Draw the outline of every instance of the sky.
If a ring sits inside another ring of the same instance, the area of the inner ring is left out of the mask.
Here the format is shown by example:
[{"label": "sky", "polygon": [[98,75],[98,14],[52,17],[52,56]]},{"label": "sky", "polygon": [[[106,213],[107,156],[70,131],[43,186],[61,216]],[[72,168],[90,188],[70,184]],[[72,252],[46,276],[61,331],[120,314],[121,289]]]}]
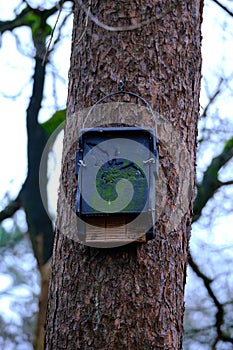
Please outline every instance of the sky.
[{"label": "sky", "polygon": [[[26,149],[27,145],[25,112],[28,104],[31,92],[31,80],[33,72],[33,64],[31,58],[33,54],[33,49],[30,44],[30,33],[26,27],[15,30],[15,37],[10,33],[5,33],[1,39],[0,58],[0,118],[1,122],[0,133],[0,148],[1,170],[0,193],[0,209],[7,203],[10,198],[14,198],[20,189],[26,177],[27,167]],[[205,0],[204,19],[202,27],[203,41],[202,45],[203,61],[203,74],[202,91],[200,101],[201,107],[205,106],[208,100],[208,96],[218,85],[219,77],[223,75],[229,77],[227,87],[218,99],[218,103],[211,112],[217,112],[221,120],[232,120],[233,70],[233,49],[232,45],[233,31],[233,18],[227,16],[212,0]],[[39,118],[41,122],[50,118],[54,111],[65,107],[67,95],[68,74],[70,55],[70,47],[72,19],[64,29],[66,37],[58,48],[48,68],[49,74],[47,78],[45,96]],[[198,251],[198,247],[202,245],[208,246],[210,241],[219,247],[233,244],[232,231],[233,217],[231,212],[226,216],[217,216],[211,231],[206,230],[206,221],[193,226],[193,248],[196,255]],[[218,140],[218,145],[213,141],[210,145],[206,145],[205,155],[198,158],[199,171],[197,175],[200,180],[203,171],[209,163],[213,156],[220,152],[224,144],[224,140]],[[12,0],[10,5],[0,0],[0,21],[13,18],[12,10],[21,1]],[[52,180],[53,187],[50,188],[53,208],[56,209],[56,181]],[[56,162],[51,162],[50,168],[57,178],[59,177],[59,160],[55,158]],[[232,161],[222,176],[224,180],[232,180]],[[61,78],[56,81],[57,97],[55,102],[53,96],[54,83],[52,77],[57,72]],[[8,278],[0,275],[2,286],[10,283]],[[232,197],[233,193],[232,187],[227,189],[223,196]],[[233,2],[221,0],[233,11]],[[20,44],[20,53],[17,46],[17,37],[23,38]],[[57,152],[61,153],[61,137],[57,147]],[[28,1],[31,5],[40,4],[42,1]],[[56,2],[52,1],[46,1],[48,7]],[[55,24],[56,16],[51,20],[51,25]],[[206,121],[200,121],[201,125],[205,126]],[[205,208],[207,214],[212,208]],[[224,199],[220,196],[219,201],[223,203]],[[225,253],[231,255],[230,250]],[[228,199],[225,206],[229,205]],[[6,225],[10,225],[9,221]]]},{"label": "sky", "polygon": [[[0,198],[6,194],[12,198],[16,196],[25,178],[27,169],[26,147],[27,147],[25,111],[29,102],[31,91],[31,80],[33,72],[33,63],[31,58],[33,55],[33,49],[30,44],[30,31],[25,27],[14,30],[16,36],[24,39],[20,41],[20,50],[23,54],[19,53],[15,38],[11,33],[4,33],[2,40],[0,52],[0,112],[1,119],[0,138],[0,153],[1,163],[4,170],[1,175],[0,190]],[[38,118],[42,122],[50,118],[56,109],[61,109],[65,107],[67,94],[68,73],[70,54],[72,18],[64,30],[66,37],[56,51],[56,54],[47,70],[50,72],[46,79],[45,97],[42,104],[42,109]],[[12,17],[11,10],[14,7],[4,6],[2,1],[0,4],[0,21]],[[54,88],[52,74],[59,73],[60,79],[56,79],[57,97],[56,106],[54,106],[53,91]],[[56,16],[49,22],[52,26],[55,22]],[[47,1],[48,4],[55,2]],[[13,1],[16,4],[20,1]]]}]

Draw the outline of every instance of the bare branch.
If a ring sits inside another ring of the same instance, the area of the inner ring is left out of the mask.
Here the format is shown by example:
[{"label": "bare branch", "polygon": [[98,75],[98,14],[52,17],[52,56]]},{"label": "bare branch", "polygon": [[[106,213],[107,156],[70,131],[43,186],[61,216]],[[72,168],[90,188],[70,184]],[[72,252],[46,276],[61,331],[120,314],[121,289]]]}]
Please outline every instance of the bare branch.
[{"label": "bare branch", "polygon": [[139,29],[144,26],[148,25],[152,23],[160,21],[164,17],[171,12],[179,5],[181,1],[176,1],[173,5],[166,9],[166,10],[156,17],[151,18],[147,20],[142,21],[142,22],[127,26],[112,27],[112,26],[107,25],[100,21],[97,17],[93,15],[91,11],[89,11],[89,8],[86,8],[82,0],[78,0],[79,5],[89,18],[98,26],[108,31],[114,32],[127,31],[132,31],[138,29]]},{"label": "bare branch", "polygon": [[62,4],[66,1],[70,1],[68,0],[60,0],[55,6],[50,9],[40,10],[32,8],[26,1],[27,7],[22,10],[13,20],[1,21],[0,22],[0,33],[3,33],[8,30],[11,31],[18,27],[25,26],[31,27],[33,21],[31,20],[29,15],[32,13],[36,15],[44,18],[45,20],[52,15],[58,11],[62,6]]},{"label": "bare branch", "polygon": [[58,14],[53,28],[52,31],[48,45],[46,49],[46,50],[42,63],[42,65],[44,65],[47,58],[50,47],[50,45],[51,45],[55,30],[61,14],[62,8],[64,1],[65,0],[63,0],[60,6]]},{"label": "bare branch", "polygon": [[224,308],[217,298],[211,286],[212,280],[203,273],[198,266],[194,261],[191,254],[190,253],[189,260],[189,264],[192,269],[197,275],[200,279],[201,278],[206,288],[208,293],[214,304],[217,310],[215,316],[215,326],[217,331],[217,335],[212,347],[212,349],[216,349],[216,345],[220,340],[224,342],[228,342],[233,344],[233,338],[230,337],[224,334],[221,328],[224,323]]},{"label": "bare branch", "polygon": [[15,212],[21,208],[21,202],[18,195],[16,199],[10,202],[0,213],[0,222],[1,222],[6,219],[12,217],[15,213]]},{"label": "bare branch", "polygon": [[216,89],[213,93],[209,98],[209,100],[205,108],[204,108],[203,112],[201,116],[201,118],[206,117],[207,115],[208,110],[211,105],[215,100],[217,97],[221,92],[221,86],[224,80],[225,79],[221,78]]},{"label": "bare branch", "polygon": [[194,213],[193,222],[197,221],[201,215],[202,210],[205,206],[211,197],[212,198],[216,191],[222,186],[226,184],[232,184],[228,182],[224,183],[218,180],[218,173],[221,168],[233,157],[233,141],[231,138],[226,144],[223,150],[219,155],[212,159],[211,163],[208,167],[205,172],[201,183],[197,184],[197,193],[194,204]]},{"label": "bare branch", "polygon": [[231,11],[225,6],[220,2],[217,0],[212,0],[212,1],[222,8],[222,9],[232,17],[233,17],[233,12]]},{"label": "bare branch", "polygon": [[49,54],[53,49],[54,51],[54,49],[58,42],[59,43],[61,40],[62,32],[62,28],[66,23],[69,17],[70,17],[70,13],[68,13],[64,18],[61,23],[58,29],[58,33],[57,37],[54,41],[52,49],[49,50]]},{"label": "bare branch", "polygon": [[27,25],[26,19],[31,10],[30,9],[28,6],[27,8],[23,9],[21,13],[17,15],[15,19],[14,20],[0,21],[0,33],[3,33],[8,30],[12,31],[14,29],[23,25]]},{"label": "bare branch", "polygon": [[221,186],[226,186],[233,185],[233,180],[229,180],[231,181],[221,182],[220,181]]}]

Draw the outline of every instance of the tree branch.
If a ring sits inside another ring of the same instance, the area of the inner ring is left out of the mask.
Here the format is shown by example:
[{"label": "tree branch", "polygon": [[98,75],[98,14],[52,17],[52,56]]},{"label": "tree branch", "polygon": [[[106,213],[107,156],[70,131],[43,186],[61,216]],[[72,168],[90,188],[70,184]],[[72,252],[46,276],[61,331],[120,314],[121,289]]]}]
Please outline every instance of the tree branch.
[{"label": "tree branch", "polygon": [[46,19],[58,11],[62,7],[63,3],[71,0],[60,0],[57,4],[50,9],[41,10],[32,8],[32,7],[27,4],[27,7],[22,10],[21,13],[16,16],[15,19],[11,20],[4,21],[0,21],[0,33],[3,33],[8,30],[12,31],[12,30],[21,26],[27,26],[31,28],[32,28],[34,22],[35,22],[36,17],[38,21],[41,18]]},{"label": "tree branch", "polygon": [[231,180],[224,182],[220,182],[221,186],[226,186],[233,185],[233,180]]},{"label": "tree branch", "polygon": [[0,213],[0,222],[2,222],[4,220],[13,216],[17,210],[19,210],[21,207],[20,195],[18,195],[16,199],[10,202]]},{"label": "tree branch", "polygon": [[[50,36],[49,42],[47,46],[45,54],[43,60],[42,64],[44,65],[46,59],[48,55],[52,50],[53,49],[50,49],[51,44],[53,39],[55,30],[59,21],[60,16],[62,11],[62,7],[65,1],[68,1],[66,0],[61,0],[59,6],[57,6],[59,11],[54,25]],[[63,20],[60,26],[61,28],[65,23],[66,21],[70,14],[70,12]],[[56,43],[60,40],[60,32],[59,30],[59,34],[57,38],[54,43],[53,47],[54,47]]]},{"label": "tree branch", "polygon": [[194,261],[191,254],[190,253],[189,260],[189,265],[199,278],[201,278],[204,284],[211,299],[212,299],[215,306],[217,310],[215,316],[216,322],[215,320],[215,325],[217,332],[217,336],[213,344],[213,349],[215,349],[215,347],[219,340],[220,340],[224,342],[228,342],[233,344],[233,338],[232,338],[228,336],[223,333],[221,327],[224,323],[224,308],[222,304],[219,301],[213,291],[211,284],[213,281],[202,272],[201,272],[199,267],[198,266]]},{"label": "tree branch", "polygon": [[209,97],[209,101],[204,109],[202,114],[201,117],[202,118],[207,116],[207,113],[210,106],[215,100],[217,97],[221,92],[221,86],[224,80],[225,79],[221,78],[216,89],[212,95],[210,96]]},{"label": "tree branch", "polygon": [[221,8],[228,14],[232,17],[233,17],[233,12],[231,11],[225,6],[220,2],[217,0],[212,0],[213,2],[219,6],[221,7],[219,8]]},{"label": "tree branch", "polygon": [[[208,201],[212,198],[215,193],[220,187],[224,185],[224,182],[219,181],[218,177],[218,173],[221,168],[233,157],[233,137],[226,144],[221,154],[214,158],[211,163],[208,167],[204,174],[202,182],[199,184],[197,184],[197,193],[196,198],[194,202],[194,209],[193,207],[194,213],[193,222],[197,221],[200,217],[203,209]],[[227,185],[232,184],[228,182]]]},{"label": "tree branch", "polygon": [[24,25],[28,25],[28,21],[26,20],[28,17],[29,12],[30,14],[31,9],[28,7],[24,8],[21,13],[17,15],[15,19],[14,20],[0,21],[0,33],[3,33],[8,30],[12,31],[12,30],[16,28]]},{"label": "tree branch", "polygon": [[[28,171],[27,178],[23,186],[21,195],[22,201],[22,205],[25,211],[27,223],[35,255],[37,259],[39,266],[43,265],[51,256],[53,244],[53,227],[50,219],[48,216],[41,199],[39,183],[39,176],[40,162],[43,151],[47,141],[47,136],[43,128],[38,122],[38,115],[40,110],[43,97],[46,66],[46,61],[43,67],[42,59],[40,52],[36,54],[35,61],[35,69],[33,79],[33,84],[32,93],[27,110],[27,118],[28,152]],[[47,169],[46,167],[42,169],[43,173],[41,186],[46,189],[47,181]],[[45,40],[41,41],[41,46],[39,48],[43,53],[45,49]]]}]

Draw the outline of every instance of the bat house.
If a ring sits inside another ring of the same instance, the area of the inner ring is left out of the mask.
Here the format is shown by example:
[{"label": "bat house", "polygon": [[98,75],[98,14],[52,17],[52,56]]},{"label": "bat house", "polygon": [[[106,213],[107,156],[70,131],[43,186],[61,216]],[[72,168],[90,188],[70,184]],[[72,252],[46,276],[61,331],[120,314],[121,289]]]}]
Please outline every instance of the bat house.
[{"label": "bat house", "polygon": [[97,127],[99,128],[82,129],[79,134],[79,148],[76,153],[76,173],[78,181],[76,199],[76,213],[78,217],[78,239],[85,244],[93,246],[108,247],[126,244],[134,241],[144,242],[155,237],[154,225],[155,217],[155,184],[158,155],[156,138],[151,128],[129,127]]}]

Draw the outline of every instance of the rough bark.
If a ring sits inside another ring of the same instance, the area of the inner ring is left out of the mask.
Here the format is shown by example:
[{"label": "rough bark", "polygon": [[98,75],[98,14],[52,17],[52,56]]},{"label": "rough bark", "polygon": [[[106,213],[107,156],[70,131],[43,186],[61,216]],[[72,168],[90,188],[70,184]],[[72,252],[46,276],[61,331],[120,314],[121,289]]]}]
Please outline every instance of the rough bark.
[{"label": "rough bark", "polygon": [[[169,122],[172,128],[166,128],[164,123],[159,124],[160,162],[168,190],[164,206],[157,219],[156,226],[156,238],[145,244],[134,244],[113,249],[95,249],[84,246],[71,239],[57,228],[54,248],[45,341],[45,349],[181,349],[183,327],[184,293],[192,211],[192,202],[194,190],[195,149],[199,106],[200,72],[201,59],[200,48],[200,32],[202,1],[187,0],[178,2],[174,9],[159,21],[155,21],[134,31],[109,32],[89,21],[82,41],[80,38],[85,28],[86,19],[85,14],[77,3],[74,10],[74,22],[67,116],[64,141],[61,187],[65,188],[65,195],[61,190],[58,207],[58,227],[70,227],[70,236],[74,235],[71,217],[64,204],[66,199],[74,210],[75,195],[77,183],[75,176],[75,150],[78,144],[70,144],[76,137],[83,122],[78,113],[83,108],[90,106],[105,94],[113,91],[122,78],[129,89],[138,93],[148,100],[155,111]],[[148,1],[146,5],[138,0],[123,2],[111,1],[107,2],[91,1],[91,13],[106,24],[113,26],[126,26],[158,15],[175,5],[175,1]],[[166,149],[166,143],[173,143],[173,131],[178,133],[187,150],[191,160],[191,168],[185,173],[187,186],[181,187],[185,192],[190,185],[192,194],[182,193],[189,199],[186,211],[175,217],[177,193],[179,186],[177,172],[181,171],[178,160],[173,165]],[[93,127],[96,121],[91,119]],[[132,125],[136,122],[132,117]]]}]

